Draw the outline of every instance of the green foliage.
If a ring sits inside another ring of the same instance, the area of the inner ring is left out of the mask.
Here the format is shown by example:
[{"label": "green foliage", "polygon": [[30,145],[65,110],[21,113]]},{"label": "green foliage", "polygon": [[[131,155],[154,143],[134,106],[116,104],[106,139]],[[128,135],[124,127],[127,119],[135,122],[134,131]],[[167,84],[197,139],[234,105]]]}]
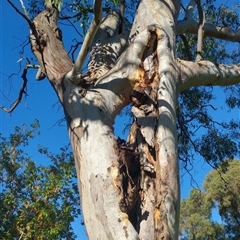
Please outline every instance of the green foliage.
[{"label": "green foliage", "polygon": [[[179,154],[183,168],[190,169],[196,156],[196,153],[209,163],[211,166],[216,167],[221,163],[223,159],[236,157],[239,153],[240,139],[236,134],[240,125],[239,119],[236,119],[233,125],[232,122],[225,122],[220,119],[213,119],[213,113],[219,110],[214,106],[215,96],[214,90],[212,86],[198,87],[189,89],[181,93],[179,97],[178,116],[178,130]],[[221,63],[230,64],[239,62],[240,58],[239,50],[236,44],[232,43],[230,44],[225,41],[207,37],[203,39],[202,56],[204,60],[209,60],[216,64]],[[239,6],[235,6],[230,9],[224,5],[220,5],[214,0],[209,0],[202,3],[203,11],[205,11],[205,18],[206,23],[214,24],[221,27],[228,26],[234,29],[239,26],[237,19]],[[183,36],[177,36],[177,56],[182,59],[194,61],[196,56],[197,42],[197,35],[186,34]],[[239,93],[240,89],[240,83],[236,85],[219,89],[218,92],[225,92],[227,106],[231,109],[240,107]],[[195,20],[198,21],[198,14],[195,10],[194,15]]]},{"label": "green foliage", "polygon": [[183,199],[181,203],[181,216],[180,221],[181,239],[195,239],[200,240],[211,239],[215,240],[216,239],[221,239],[224,230],[222,225],[211,221],[210,217],[211,209],[211,205],[204,202],[204,193],[196,189],[191,190],[189,199]]},{"label": "green foliage", "polygon": [[[240,217],[240,178],[239,174],[240,168],[240,160],[233,160],[228,163],[228,168],[223,171],[221,166],[216,170],[211,171],[206,177],[204,183],[204,187],[205,191],[195,189],[191,190],[189,199],[183,199],[181,203],[181,212],[180,223],[181,239],[189,239],[206,240],[210,239],[219,240],[226,240],[231,239],[235,240],[240,239],[239,227]],[[211,215],[213,208],[218,208],[220,217],[221,216],[223,223],[214,222]]]},{"label": "green foliage", "polygon": [[8,139],[0,135],[0,180],[1,184],[0,203],[1,208],[0,217],[0,239],[56,239],[75,239],[71,223],[80,213],[80,205],[73,158],[67,147],[61,148],[59,154],[52,154],[46,148],[40,147],[39,152],[48,159],[49,166],[38,165],[28,154],[24,152],[24,148],[29,144],[29,140],[39,134],[38,129],[39,123],[36,121],[28,131],[25,125],[15,128],[15,132],[10,135]]},{"label": "green foliage", "polygon": [[217,206],[219,210],[219,213],[223,220],[227,236],[231,239],[240,239],[240,233],[239,229],[240,223],[240,173],[239,175],[240,169],[240,160],[229,161],[229,165],[227,171],[224,172],[219,168],[210,172],[207,176],[204,183],[204,187],[206,190],[206,201],[213,205]]}]

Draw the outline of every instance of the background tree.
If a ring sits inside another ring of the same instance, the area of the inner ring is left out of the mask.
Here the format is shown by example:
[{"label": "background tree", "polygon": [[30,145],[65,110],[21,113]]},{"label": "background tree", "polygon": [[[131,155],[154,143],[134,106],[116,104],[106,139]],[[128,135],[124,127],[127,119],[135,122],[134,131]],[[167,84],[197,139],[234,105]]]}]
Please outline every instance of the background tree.
[{"label": "background tree", "polygon": [[239,174],[240,168],[240,160],[236,160],[229,162],[229,166],[225,172],[221,168],[216,170],[211,171],[207,176],[204,182],[204,187],[206,190],[206,200],[219,210],[219,215],[221,216],[228,239],[236,239],[236,240],[240,238],[240,193],[239,195],[240,189],[240,178]]},{"label": "background tree", "polygon": [[[196,189],[191,190],[189,199],[183,199],[181,203],[181,215],[180,219],[181,239],[219,239],[217,240],[224,239],[224,240],[231,239],[239,239],[239,222],[240,214],[239,207],[240,203],[239,194],[239,180],[240,160],[231,160],[227,168],[223,169],[222,166],[215,170],[212,170],[206,177],[204,181],[204,190]],[[222,221],[221,223],[213,221],[212,212],[214,208],[217,208]]]},{"label": "background tree", "polygon": [[[238,135],[235,130],[239,127],[239,120],[223,123],[212,118],[209,111],[216,110],[210,102],[214,97],[212,90],[214,86],[234,86],[227,88],[228,92],[236,94],[226,99],[231,108],[239,105],[239,56],[235,50],[226,51],[224,45],[208,36],[233,42],[239,42],[238,17],[236,8],[231,10],[226,7],[213,5],[214,1],[201,2],[192,0],[186,6],[175,0],[161,1],[143,0],[138,3],[126,2],[126,12],[133,13],[127,22],[125,18],[124,1],[119,2],[119,13],[109,9],[117,1],[109,2],[95,1],[93,7],[89,2],[69,1],[63,2],[60,14],[58,9],[60,1],[48,1],[44,11],[43,0],[39,6],[37,1],[29,1],[35,11],[27,11],[22,1],[23,13],[11,1],[7,0],[16,11],[21,14],[28,23],[31,30],[30,35],[31,48],[40,65],[27,64],[22,75],[24,83],[17,99],[9,109],[2,107],[7,112],[13,111],[24,95],[27,82],[27,72],[29,68],[38,68],[37,79],[42,80],[47,77],[56,92],[64,110],[74,154],[82,204],[83,213],[89,239],[178,239],[179,205],[179,185],[178,158],[185,165],[193,160],[195,151],[212,165],[217,166],[224,158],[231,158],[238,153]],[[74,57],[75,47],[69,55],[63,46],[62,33],[57,24],[59,18],[69,20],[68,10],[79,11],[74,17],[81,22],[85,36],[78,54]],[[117,113],[132,102],[133,121],[127,142],[116,138],[113,133],[113,124]],[[89,61],[86,71],[83,64],[89,52]],[[92,21],[90,25],[83,21],[92,14]],[[102,21],[102,11],[109,10]],[[230,65],[219,64],[218,60]],[[177,35],[181,36],[176,44]],[[103,231],[96,232],[96,228]],[[192,34],[198,37],[187,36]]]},{"label": "background tree", "polygon": [[38,129],[38,121],[32,124],[30,129],[26,129],[26,124],[15,128],[15,132],[10,135],[7,139],[0,134],[0,180],[1,184],[0,201],[1,208],[0,215],[0,239],[75,239],[76,237],[73,231],[71,224],[80,213],[80,205],[77,185],[76,180],[76,173],[74,167],[74,160],[72,155],[67,147],[62,148],[58,154],[53,154],[49,152],[47,148],[39,147],[38,151],[48,160],[46,166],[40,165],[27,154],[24,149],[32,138],[39,134]]}]

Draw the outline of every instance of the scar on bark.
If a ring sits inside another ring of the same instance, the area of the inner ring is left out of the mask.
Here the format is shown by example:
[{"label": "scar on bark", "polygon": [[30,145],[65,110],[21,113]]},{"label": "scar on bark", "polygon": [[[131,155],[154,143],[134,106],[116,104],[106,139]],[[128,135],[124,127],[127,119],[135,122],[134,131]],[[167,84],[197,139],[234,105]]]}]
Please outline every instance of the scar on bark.
[{"label": "scar on bark", "polygon": [[135,77],[137,83],[135,86],[131,97],[133,105],[139,107],[143,104],[149,101],[155,104],[156,102],[156,97],[158,82],[158,62],[156,50],[157,50],[157,42],[158,38],[157,33],[157,28],[153,26],[148,26],[148,30],[151,34],[151,36],[148,43],[141,60],[141,63],[139,67],[133,74],[131,77],[133,80]]}]

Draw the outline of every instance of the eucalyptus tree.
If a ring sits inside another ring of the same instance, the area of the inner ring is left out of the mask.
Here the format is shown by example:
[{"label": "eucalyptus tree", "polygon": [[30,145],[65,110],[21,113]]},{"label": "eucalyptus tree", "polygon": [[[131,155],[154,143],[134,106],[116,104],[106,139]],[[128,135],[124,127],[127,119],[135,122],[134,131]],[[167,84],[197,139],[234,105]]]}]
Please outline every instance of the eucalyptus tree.
[{"label": "eucalyptus tree", "polygon": [[[39,68],[36,77],[38,81],[47,78],[56,92],[64,111],[75,160],[83,215],[89,239],[178,239],[179,217],[179,158],[185,163],[192,158],[192,150],[200,153],[207,161],[217,165],[221,160],[236,154],[238,150],[232,134],[231,130],[238,128],[240,124],[235,122],[217,124],[225,130],[221,132],[216,126],[217,122],[211,118],[207,111],[208,107],[215,108],[208,102],[214,97],[205,89],[217,86],[235,86],[227,90],[239,94],[240,70],[239,57],[233,49],[234,61],[229,58],[229,66],[205,59],[209,55],[211,60],[226,60],[232,54],[221,49],[222,44],[216,45],[215,39],[227,40],[231,42],[240,42],[240,33],[238,23],[237,10],[214,6],[214,1],[207,1],[204,5],[198,0],[190,0],[186,7],[176,0],[159,0],[123,1],[111,1],[119,6],[119,12],[109,8],[112,2],[96,0],[92,4],[87,1],[45,1],[46,8],[39,11],[31,11],[30,15],[22,0],[20,1],[24,11],[20,11],[11,0],[7,0],[29,24],[31,49],[39,62],[39,66],[29,64],[25,67],[22,77],[24,83],[18,98],[9,109],[1,107],[10,113],[21,100],[27,80],[27,70],[31,67]],[[71,59],[63,45],[62,33],[58,25],[58,17],[70,19],[61,13],[65,9],[77,11],[76,18],[87,31],[76,59]],[[133,120],[127,141],[115,138],[113,127],[115,118],[123,108],[131,103]],[[229,107],[239,106],[239,95],[235,95],[228,99]],[[200,139],[194,135],[200,126],[206,130]],[[91,25],[85,24],[84,19],[88,18],[89,14],[93,15]],[[89,53],[89,58],[86,72],[84,64]],[[129,22],[125,17],[125,4]],[[28,2],[35,6],[37,1]],[[210,46],[206,55],[206,45]]]}]

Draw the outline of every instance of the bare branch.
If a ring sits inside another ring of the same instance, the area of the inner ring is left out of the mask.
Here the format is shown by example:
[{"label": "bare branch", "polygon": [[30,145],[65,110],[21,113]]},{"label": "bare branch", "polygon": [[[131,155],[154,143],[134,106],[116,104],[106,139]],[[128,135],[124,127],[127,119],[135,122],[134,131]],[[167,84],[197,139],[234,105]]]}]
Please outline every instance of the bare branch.
[{"label": "bare branch", "polygon": [[38,36],[38,32],[37,34],[36,29],[33,23],[29,17],[27,17],[29,16],[24,14],[10,1],[12,0],[7,0],[8,3],[13,7],[15,11],[23,17],[27,22],[32,32],[35,37],[38,44],[40,47],[40,42]]},{"label": "bare branch", "polygon": [[199,18],[198,31],[198,35],[197,48],[197,52],[196,61],[201,61],[202,59],[202,48],[203,34],[204,34],[203,30],[204,22],[204,16],[201,4],[201,0],[195,0],[197,4]]},{"label": "bare branch", "polygon": [[20,0],[21,5],[24,11],[25,16],[29,19],[28,13],[22,0]]},{"label": "bare branch", "polygon": [[91,23],[87,33],[86,35],[80,51],[77,57],[76,61],[72,70],[68,73],[67,78],[76,84],[80,82],[81,80],[81,72],[83,64],[85,60],[90,47],[92,43],[94,37],[101,23],[102,17],[102,10],[101,3],[102,5],[102,0],[95,0],[94,3],[94,18]]},{"label": "bare branch", "polygon": [[[177,22],[176,28],[176,32],[178,35],[185,34],[197,34],[204,33],[203,36],[219,38],[220,39],[226,40],[234,42],[240,42],[240,30],[234,30],[229,27],[219,27],[212,24],[210,24],[204,23],[204,17],[201,5],[200,0],[190,0],[190,1],[187,8],[184,19]],[[194,8],[197,5],[198,6],[199,22],[195,21],[192,17]],[[198,26],[201,26],[202,24],[202,29]],[[200,37],[199,40],[200,42]]]},{"label": "bare branch", "polygon": [[[205,23],[203,28],[204,34],[204,36],[217,38],[234,42],[240,42],[240,30],[234,30],[228,27],[222,27],[214,26],[213,24],[209,24]],[[177,22],[176,30],[177,28],[177,34],[182,34],[186,33],[193,34],[197,34],[198,30],[198,24],[196,21],[192,20],[191,21],[185,20],[181,20]]]},{"label": "bare branch", "polygon": [[23,14],[11,1],[12,0],[7,0],[8,3],[13,7],[15,11],[23,17],[28,23],[31,28],[32,24],[32,23],[28,16],[28,15]]},{"label": "bare branch", "polygon": [[191,87],[196,86],[194,87],[201,86],[226,86],[235,84],[240,83],[240,64],[230,65],[215,64],[209,61],[200,61],[195,63],[189,61],[179,60],[181,71],[181,76],[182,82],[180,86],[180,92],[181,92]]},{"label": "bare branch", "polygon": [[27,64],[24,69],[23,72],[22,76],[20,77],[23,79],[23,83],[19,91],[19,93],[17,99],[12,103],[10,108],[7,108],[3,106],[0,106],[0,110],[1,109],[6,112],[9,113],[13,112],[16,107],[18,106],[22,99],[23,95],[27,95],[26,90],[28,80],[27,79],[27,72],[29,68],[37,68],[41,67],[37,65]]}]

